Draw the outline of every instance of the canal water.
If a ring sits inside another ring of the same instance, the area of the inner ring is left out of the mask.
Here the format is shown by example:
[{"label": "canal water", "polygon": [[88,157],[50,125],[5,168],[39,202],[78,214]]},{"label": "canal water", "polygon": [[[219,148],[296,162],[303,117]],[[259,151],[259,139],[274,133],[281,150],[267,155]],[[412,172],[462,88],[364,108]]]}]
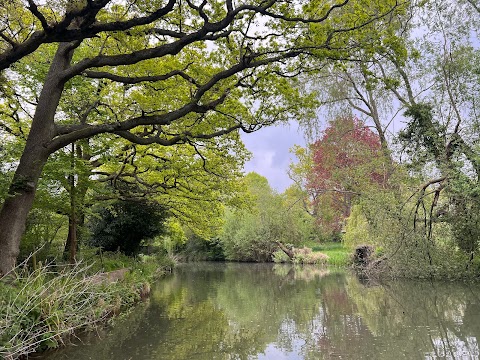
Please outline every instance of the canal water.
[{"label": "canal water", "polygon": [[149,299],[135,308],[128,316],[116,321],[113,327],[83,337],[74,345],[49,354],[42,359],[49,360],[71,359],[75,360],[98,359],[105,360],[140,359],[157,360],[270,359],[479,359],[480,321],[480,286],[445,282],[394,281],[382,284],[359,280],[354,274],[343,271],[313,267],[293,267],[288,265],[219,263],[196,263],[178,266],[175,272],[154,285]]}]

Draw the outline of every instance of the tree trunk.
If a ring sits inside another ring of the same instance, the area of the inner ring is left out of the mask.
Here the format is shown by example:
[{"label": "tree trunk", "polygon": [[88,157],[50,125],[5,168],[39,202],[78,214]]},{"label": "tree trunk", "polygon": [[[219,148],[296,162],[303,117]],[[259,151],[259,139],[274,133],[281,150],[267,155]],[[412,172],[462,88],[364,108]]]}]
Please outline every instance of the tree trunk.
[{"label": "tree trunk", "polygon": [[76,200],[75,167],[75,143],[71,143],[71,164],[70,173],[68,177],[70,200],[69,227],[67,239],[64,252],[64,258],[69,260],[70,264],[75,264],[76,260],[77,244],[77,233]]},{"label": "tree trunk", "polygon": [[9,193],[0,212],[0,273],[5,274],[14,268],[19,251],[21,238],[25,230],[26,222],[28,214],[32,206],[39,177],[48,157],[43,154],[40,156],[33,151],[27,151],[22,158],[10,186]]},{"label": "tree trunk", "polygon": [[293,259],[294,255],[293,251],[289,249],[282,243],[278,241],[276,243],[283,252],[291,259]]},{"label": "tree trunk", "polygon": [[78,241],[77,240],[77,223],[76,218],[73,213],[69,218],[69,229],[66,243],[64,253],[64,258],[68,260],[70,264],[75,264],[76,260],[77,248]]},{"label": "tree trunk", "polygon": [[[63,258],[73,264],[76,260],[76,256],[79,249],[79,241],[81,241],[81,235],[85,222],[85,199],[89,186],[89,175],[79,172],[77,173],[75,169],[75,160],[88,161],[92,158],[89,149],[88,139],[72,144],[71,153],[71,173],[68,179],[69,185],[70,201],[69,224],[69,229],[64,249]],[[75,176],[77,176],[77,180],[75,183]]]},{"label": "tree trunk", "polygon": [[54,118],[64,87],[65,80],[62,75],[63,71],[69,66],[75,45],[71,43],[60,43],[53,59],[40,95],[24,150],[10,186],[8,195],[0,212],[0,274],[6,274],[14,268],[19,251],[21,239],[25,230],[26,220],[33,203],[38,182],[45,164],[52,150],[48,147],[49,143],[55,136]]}]

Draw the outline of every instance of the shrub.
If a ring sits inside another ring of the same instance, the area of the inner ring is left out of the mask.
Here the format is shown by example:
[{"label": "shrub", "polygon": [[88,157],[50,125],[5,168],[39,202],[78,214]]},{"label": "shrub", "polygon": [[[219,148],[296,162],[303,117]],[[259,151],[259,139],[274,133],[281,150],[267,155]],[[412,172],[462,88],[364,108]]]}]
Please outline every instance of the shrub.
[{"label": "shrub", "polygon": [[351,211],[350,216],[346,220],[346,232],[343,238],[344,244],[351,249],[353,249],[357,246],[363,244],[372,242],[368,222],[365,216],[362,212],[362,209],[360,205],[353,205]]},{"label": "shrub", "polygon": [[205,239],[193,233],[190,233],[186,242],[181,246],[177,255],[182,259],[186,261],[221,261],[225,260],[224,250],[221,243],[218,238]]},{"label": "shrub", "polygon": [[100,210],[97,217],[93,219],[90,225],[92,234],[90,245],[100,247],[106,251],[115,251],[119,250],[127,255],[133,255],[137,254],[141,247],[141,240],[150,239],[165,232],[164,222],[166,219],[166,212],[165,208],[157,203],[151,202],[144,200],[117,201],[111,207]]}]

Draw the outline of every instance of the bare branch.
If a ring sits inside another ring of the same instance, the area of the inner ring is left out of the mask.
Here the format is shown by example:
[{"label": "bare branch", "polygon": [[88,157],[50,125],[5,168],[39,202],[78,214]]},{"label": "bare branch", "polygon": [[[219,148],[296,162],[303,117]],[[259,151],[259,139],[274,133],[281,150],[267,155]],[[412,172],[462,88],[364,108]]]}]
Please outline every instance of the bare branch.
[{"label": "bare branch", "polygon": [[51,26],[48,23],[48,22],[44,16],[39,10],[37,5],[36,4],[33,0],[27,0],[29,5],[28,9],[40,22],[45,32],[47,32],[47,33],[52,30]]},{"label": "bare branch", "polygon": [[270,6],[266,6],[266,10],[259,10],[260,13],[273,18],[291,22],[310,23],[319,23],[323,22],[328,19],[332,12],[336,9],[346,6],[349,2],[349,0],[344,0],[343,2],[336,4],[332,5],[322,17],[313,19],[307,19],[299,17],[289,17],[282,15],[273,13],[267,10],[269,7],[273,6],[274,1],[270,1]]},{"label": "bare branch", "polygon": [[390,58],[391,62],[395,65],[395,67],[402,78],[407,91],[408,99],[408,103],[407,100],[400,96],[401,97],[397,96],[399,95],[397,91],[392,89],[392,90],[397,97],[404,105],[409,106],[416,104],[415,98],[409,78],[407,74],[403,68],[395,57]]},{"label": "bare branch", "polygon": [[467,1],[480,15],[480,8],[476,3],[474,0],[467,0]]},{"label": "bare branch", "polygon": [[191,0],[186,0],[186,1],[190,8],[191,8],[197,11],[202,19],[203,19],[205,23],[209,23],[209,19],[203,9],[207,3],[207,0],[203,0],[200,6],[197,6],[190,1]]},{"label": "bare branch", "polygon": [[167,36],[180,39],[181,38],[186,36],[187,34],[188,33],[173,31],[173,30],[154,28],[152,28],[147,30],[147,34],[153,34],[163,36]]},{"label": "bare branch", "polygon": [[430,180],[421,185],[405,202],[405,204],[409,202],[417,193],[420,193],[419,199],[423,198],[424,195],[427,188],[432,185],[437,183],[441,183],[447,179],[447,177],[445,176],[441,176],[443,177],[432,179]]},{"label": "bare branch", "polygon": [[12,48],[14,48],[18,46],[18,43],[9,37],[4,33],[5,31],[5,29],[1,29],[3,30],[0,30],[0,37],[4,40],[9,44],[10,44]]}]

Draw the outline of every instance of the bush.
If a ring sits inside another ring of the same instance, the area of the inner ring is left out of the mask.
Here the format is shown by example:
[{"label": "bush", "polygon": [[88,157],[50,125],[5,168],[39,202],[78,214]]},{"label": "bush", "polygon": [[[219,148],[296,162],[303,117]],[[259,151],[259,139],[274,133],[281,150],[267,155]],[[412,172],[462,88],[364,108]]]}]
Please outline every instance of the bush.
[{"label": "bush", "polygon": [[100,247],[106,251],[120,251],[125,254],[130,256],[138,253],[141,247],[142,240],[150,239],[165,232],[165,228],[164,223],[167,216],[165,208],[159,204],[143,200],[118,201],[108,208],[102,209],[98,212],[98,216],[92,220],[90,225],[92,236],[90,242],[90,246]]},{"label": "bush", "polygon": [[182,259],[186,261],[221,261],[225,260],[224,250],[221,243],[218,238],[213,238],[209,240],[203,238],[195,234],[190,233],[186,242],[181,246],[177,255]]},{"label": "bush", "polygon": [[346,232],[343,237],[344,245],[352,249],[359,245],[372,242],[371,236],[370,234],[368,221],[363,213],[360,205],[353,205],[351,211],[350,216],[346,220]]},{"label": "bush", "polygon": [[299,194],[293,190],[282,195],[278,194],[269,186],[266,178],[254,173],[250,173],[244,178],[248,189],[246,197],[249,201],[250,208],[229,208],[225,213],[225,220],[222,233],[218,236],[227,260],[266,262],[272,261],[272,256],[278,248],[277,242],[299,244],[313,237],[313,221],[300,205],[294,206],[299,200]]}]

